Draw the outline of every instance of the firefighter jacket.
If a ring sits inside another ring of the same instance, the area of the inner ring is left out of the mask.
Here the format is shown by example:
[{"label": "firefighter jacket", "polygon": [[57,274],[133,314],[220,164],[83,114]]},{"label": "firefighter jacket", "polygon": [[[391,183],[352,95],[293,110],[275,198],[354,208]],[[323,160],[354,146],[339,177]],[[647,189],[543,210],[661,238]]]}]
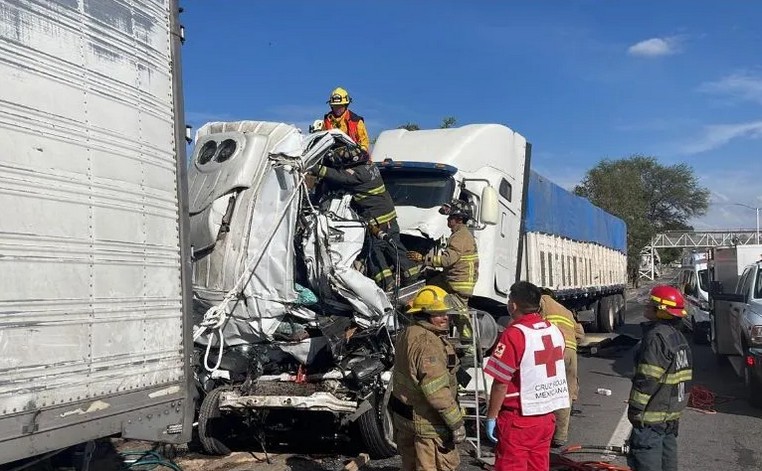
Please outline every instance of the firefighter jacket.
[{"label": "firefighter jacket", "polygon": [[424,265],[431,267],[444,269],[444,275],[452,290],[458,294],[467,298],[471,296],[478,278],[479,258],[476,243],[474,237],[465,225],[461,225],[449,238],[446,248],[441,254],[437,254],[435,249],[429,252],[424,258]]},{"label": "firefighter jacket", "polygon": [[419,321],[409,327],[401,334],[396,343],[395,358],[392,381],[393,385],[389,408],[402,419],[400,422],[418,437],[449,439],[451,433],[463,425],[463,415],[457,400],[458,387],[456,374],[460,367],[459,361],[452,345],[446,340],[446,332],[439,332],[430,322]]},{"label": "firefighter jacket", "polygon": [[584,339],[584,329],[575,319],[573,313],[550,296],[546,295],[542,295],[540,304],[541,308],[541,313],[544,319],[558,327],[563,335],[566,348],[577,351],[577,343]]},{"label": "firefighter jacket", "polygon": [[340,170],[321,165],[316,170],[317,176],[327,183],[330,187],[343,190],[352,194],[353,206],[363,220],[372,225],[380,225],[388,223],[396,218],[395,208],[392,200],[386,189],[379,170],[374,164],[369,162]]},{"label": "firefighter jacket", "polygon": [[347,109],[341,116],[337,118],[331,113],[324,114],[324,129],[339,129],[345,133],[357,144],[368,153],[370,142],[363,117],[362,117]]},{"label": "firefighter jacket", "polygon": [[636,368],[629,400],[628,417],[634,426],[661,424],[678,421],[688,399],[687,382],[692,379],[692,355],[691,350],[684,336],[677,328],[679,320],[674,321],[655,321],[643,323],[643,336],[635,357]]}]

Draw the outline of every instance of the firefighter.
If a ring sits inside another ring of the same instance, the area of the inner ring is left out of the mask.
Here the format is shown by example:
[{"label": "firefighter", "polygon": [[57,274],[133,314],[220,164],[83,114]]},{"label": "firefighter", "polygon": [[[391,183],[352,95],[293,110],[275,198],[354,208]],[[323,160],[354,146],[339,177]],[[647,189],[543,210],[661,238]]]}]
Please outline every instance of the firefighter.
[{"label": "firefighter", "polygon": [[472,213],[467,202],[460,200],[454,200],[450,203],[443,205],[438,212],[447,216],[447,224],[451,232],[444,252],[439,255],[434,248],[425,255],[417,252],[408,252],[407,256],[411,261],[421,263],[426,267],[443,269],[441,274],[428,280],[428,284],[440,286],[457,299],[459,309],[462,315],[455,318],[462,339],[466,340],[471,338],[471,327],[468,320],[467,307],[478,277],[479,263],[479,256],[475,240],[467,225]]},{"label": "firefighter", "polygon": [[554,411],[569,407],[569,396],[564,365],[564,339],[560,330],[539,315],[541,295],[539,287],[525,281],[519,281],[509,289],[508,308],[512,321],[504,331],[485,368],[485,372],[494,378],[490,393],[486,425],[488,437],[497,443],[495,451],[495,471],[519,470],[548,471],[551,440],[554,433],[555,421]]},{"label": "firefighter", "polygon": [[349,110],[349,104],[353,101],[348,93],[344,88],[338,87],[333,90],[327,102],[331,106],[331,111],[324,115],[323,124],[323,129],[339,129],[345,133],[366,152],[369,152],[370,142],[363,117],[356,114]]},{"label": "firefighter", "polygon": [[[564,362],[569,393],[570,405],[578,399],[577,348],[578,341],[584,340],[584,329],[576,320],[572,312],[559,303],[554,299],[552,290],[545,288],[541,288],[542,294],[540,304],[542,317],[549,322],[559,328],[564,338],[565,345],[564,356]],[[571,411],[571,406],[569,408],[561,409],[555,411],[556,422],[554,435],[552,441],[552,447],[561,447],[566,446],[568,439],[568,430]]]},{"label": "firefighter", "polygon": [[627,464],[635,471],[677,471],[677,437],[680,416],[687,403],[688,397],[687,382],[692,379],[692,353],[688,343],[679,328],[686,314],[683,297],[677,288],[666,285],[657,285],[652,288],[649,301],[645,308],[644,315],[649,321],[642,324],[643,333],[635,358],[636,368],[629,400],[628,417],[633,427],[629,440],[630,451]]},{"label": "firefighter", "polygon": [[339,190],[352,194],[352,207],[368,225],[370,235],[368,264],[370,275],[379,286],[388,291],[395,287],[396,277],[393,268],[399,267],[402,279],[406,283],[417,276],[420,269],[407,259],[406,254],[407,250],[401,242],[394,204],[385,186],[381,175],[377,167],[369,161],[368,153],[360,148],[352,146],[343,146],[330,152],[321,164],[312,168],[310,172],[327,185],[327,190]]},{"label": "firefighter", "polygon": [[465,441],[464,417],[457,399],[458,384],[456,374],[460,366],[454,349],[447,339],[449,328],[448,316],[453,312],[450,296],[439,287],[427,285],[418,292],[407,312],[412,316],[413,323],[398,338],[395,347],[395,358],[392,380],[392,394],[388,405],[392,413],[395,440],[402,459],[402,471],[446,470],[456,470],[461,460],[456,445]]}]

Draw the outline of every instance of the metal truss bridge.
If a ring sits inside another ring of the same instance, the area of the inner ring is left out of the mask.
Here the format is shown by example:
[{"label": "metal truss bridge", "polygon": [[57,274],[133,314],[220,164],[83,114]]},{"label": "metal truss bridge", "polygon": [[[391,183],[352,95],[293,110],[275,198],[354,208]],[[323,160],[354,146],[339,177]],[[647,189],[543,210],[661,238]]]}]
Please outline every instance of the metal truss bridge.
[{"label": "metal truss bridge", "polygon": [[673,231],[657,234],[641,252],[641,265],[639,271],[640,278],[652,280],[658,276],[658,266],[660,258],[657,249],[677,248],[688,249],[704,249],[721,246],[750,245],[760,243],[760,235],[758,231],[750,230],[735,230],[733,231]]}]

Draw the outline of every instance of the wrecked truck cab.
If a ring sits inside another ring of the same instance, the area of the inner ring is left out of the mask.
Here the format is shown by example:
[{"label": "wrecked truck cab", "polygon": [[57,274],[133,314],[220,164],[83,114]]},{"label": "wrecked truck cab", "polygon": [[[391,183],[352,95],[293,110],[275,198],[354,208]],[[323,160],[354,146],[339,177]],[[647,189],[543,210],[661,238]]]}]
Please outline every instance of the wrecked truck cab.
[{"label": "wrecked truck cab", "polygon": [[350,195],[335,194],[318,202],[305,182],[304,173],[337,147],[355,144],[342,132],[333,130],[304,135],[290,124],[242,121],[206,124],[197,131],[195,149],[189,164],[191,243],[193,247],[194,332],[197,383],[205,399],[199,410],[199,436],[206,451],[217,455],[228,450],[210,423],[225,416],[253,419],[262,430],[269,426],[263,418],[271,411],[313,411],[333,414],[338,426],[347,427],[355,422],[369,451],[376,456],[390,456],[395,453],[385,404],[393,359],[393,335],[399,327],[395,307],[414,294],[419,286],[408,287],[393,300],[359,269],[356,263],[366,240],[366,227],[350,206]]}]

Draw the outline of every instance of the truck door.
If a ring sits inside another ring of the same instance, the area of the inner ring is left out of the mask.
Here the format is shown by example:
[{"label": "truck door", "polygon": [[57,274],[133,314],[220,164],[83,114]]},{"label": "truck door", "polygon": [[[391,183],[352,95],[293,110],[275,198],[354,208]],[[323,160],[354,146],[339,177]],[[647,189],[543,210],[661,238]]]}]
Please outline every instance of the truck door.
[{"label": "truck door", "polygon": [[745,269],[741,279],[738,284],[735,294],[740,297],[735,300],[730,302],[730,323],[734,349],[737,354],[744,355],[742,336],[742,319],[747,309],[752,286],[756,273],[755,266],[750,266]]},{"label": "truck door", "polygon": [[495,248],[495,289],[503,294],[507,294],[510,287],[516,280],[517,272],[516,262],[519,258],[519,245],[517,236],[520,232],[520,206],[516,199],[520,200],[520,192],[514,193],[515,180],[503,177],[499,185],[499,207],[500,215],[497,228],[498,232]]},{"label": "truck door", "polygon": [[712,346],[716,353],[722,355],[734,355],[742,353],[736,345],[739,345],[740,333],[738,322],[740,317],[741,305],[745,303],[745,296],[740,294],[750,275],[751,267],[747,267],[740,279],[734,292],[724,293],[713,293],[712,298],[711,322],[712,334]]}]

